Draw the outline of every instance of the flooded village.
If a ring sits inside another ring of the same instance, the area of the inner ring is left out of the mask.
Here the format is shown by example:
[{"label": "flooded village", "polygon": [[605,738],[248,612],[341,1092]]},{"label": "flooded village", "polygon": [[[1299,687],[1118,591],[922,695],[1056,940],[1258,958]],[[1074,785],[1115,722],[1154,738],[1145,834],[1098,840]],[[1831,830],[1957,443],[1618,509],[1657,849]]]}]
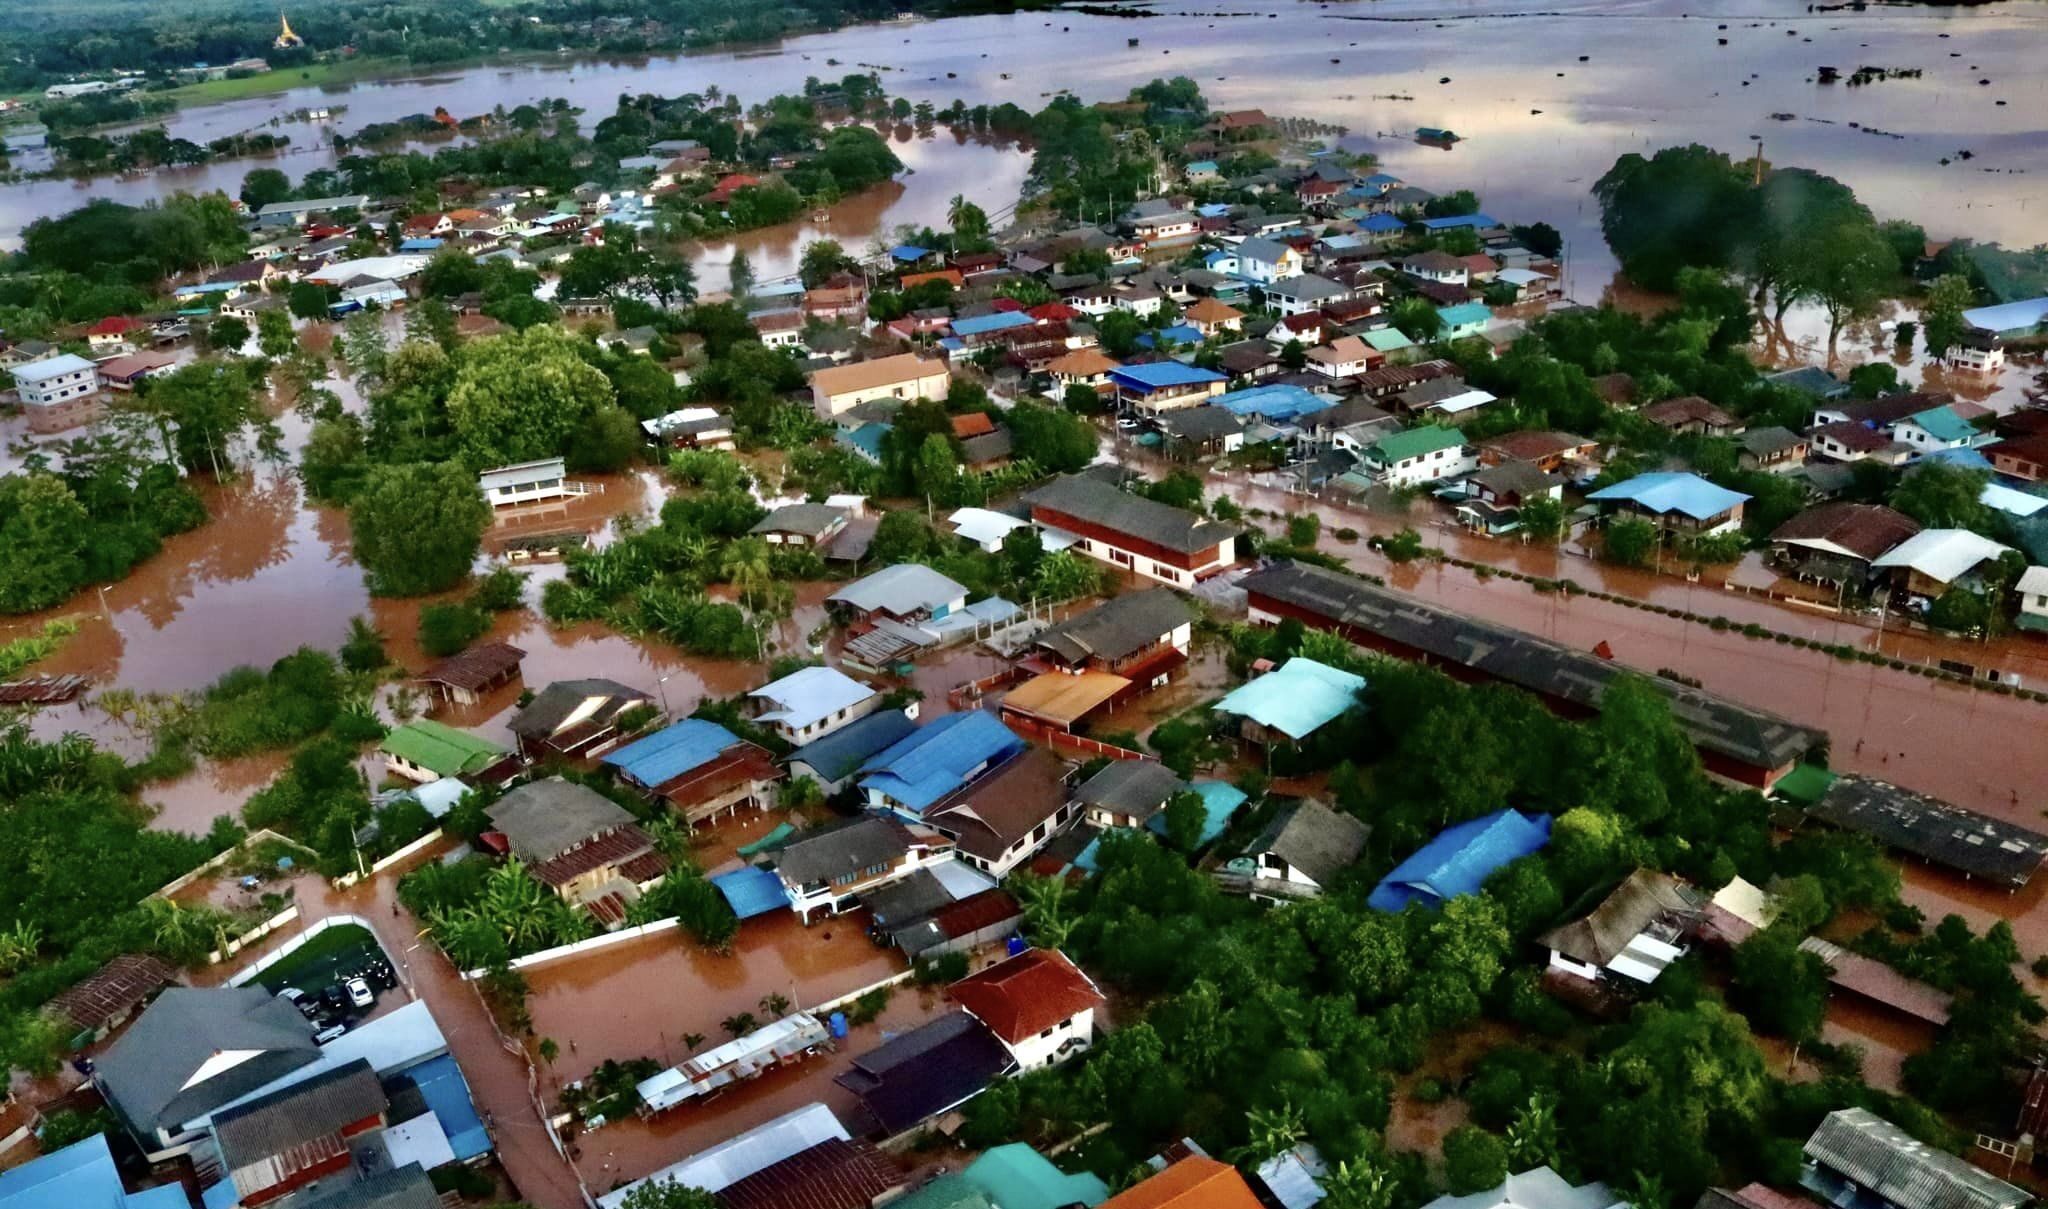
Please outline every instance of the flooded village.
[{"label": "flooded village", "polygon": [[[69,180],[17,133],[0,212],[0,977],[0,1207],[372,1209],[497,1204],[563,1209],[1309,1209],[2019,1209],[2040,1193],[2048,960],[2048,326],[2035,7],[1571,5],[1542,14],[1383,0],[1218,12],[1056,9],[861,24],[757,47],[625,60],[531,59],[173,109],[133,127],[203,144],[334,106],[282,154]],[[365,151],[332,137],[383,124],[415,130]]]}]

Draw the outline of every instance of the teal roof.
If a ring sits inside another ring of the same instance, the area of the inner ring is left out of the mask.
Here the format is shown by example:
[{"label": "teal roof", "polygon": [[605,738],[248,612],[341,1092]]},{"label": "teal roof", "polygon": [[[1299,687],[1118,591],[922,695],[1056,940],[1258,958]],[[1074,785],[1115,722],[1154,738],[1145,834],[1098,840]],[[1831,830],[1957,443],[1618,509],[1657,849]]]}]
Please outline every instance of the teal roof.
[{"label": "teal roof", "polygon": [[1382,438],[1371,447],[1375,457],[1382,463],[1389,466],[1443,449],[1463,446],[1465,439],[1460,429],[1429,425],[1390,434]]},{"label": "teal roof", "polygon": [[1276,669],[1235,689],[1213,707],[1217,712],[1242,716],[1299,741],[1354,706],[1366,685],[1364,678],[1297,655]]},{"label": "teal roof", "polygon": [[1386,353],[1414,347],[1414,342],[1396,327],[1386,327],[1365,332],[1361,337],[1367,345],[1379,352]]},{"label": "teal roof", "polygon": [[[1237,809],[1248,799],[1243,791],[1226,782],[1205,781],[1192,784],[1189,789],[1202,798],[1205,809],[1205,819],[1197,845],[1210,843],[1222,834]],[[1166,813],[1162,811],[1147,821],[1147,828],[1162,837],[1166,835]]]},{"label": "teal roof", "polygon": [[1483,324],[1491,318],[1492,311],[1482,302],[1468,302],[1451,306],[1438,308],[1438,315],[1446,327],[1454,328],[1474,324]]},{"label": "teal roof", "polygon": [[1935,439],[1946,442],[1958,442],[1969,441],[1975,437],[1977,430],[1945,404],[1911,415],[1908,420],[1929,433]]},{"label": "teal roof", "polygon": [[1093,1208],[1109,1198],[1109,1190],[1102,1180],[1091,1173],[1066,1174],[1026,1143],[1013,1143],[994,1147],[966,1167],[962,1176],[1000,1209],[1057,1209],[1077,1203]]},{"label": "teal roof", "polygon": [[995,1209],[983,1191],[968,1181],[963,1175],[951,1174],[941,1176],[890,1203],[891,1209]]}]

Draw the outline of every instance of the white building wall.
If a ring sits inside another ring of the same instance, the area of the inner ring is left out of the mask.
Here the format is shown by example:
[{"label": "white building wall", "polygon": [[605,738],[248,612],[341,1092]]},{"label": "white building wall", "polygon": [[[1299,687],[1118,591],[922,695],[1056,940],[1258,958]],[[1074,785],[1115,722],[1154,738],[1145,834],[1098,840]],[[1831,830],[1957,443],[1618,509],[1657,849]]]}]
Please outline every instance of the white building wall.
[{"label": "white building wall", "polygon": [[1093,1009],[1089,1008],[1041,1033],[1025,1039],[1018,1044],[1006,1046],[1022,1070],[1028,1071],[1058,1064],[1085,1050],[1093,1041]]}]

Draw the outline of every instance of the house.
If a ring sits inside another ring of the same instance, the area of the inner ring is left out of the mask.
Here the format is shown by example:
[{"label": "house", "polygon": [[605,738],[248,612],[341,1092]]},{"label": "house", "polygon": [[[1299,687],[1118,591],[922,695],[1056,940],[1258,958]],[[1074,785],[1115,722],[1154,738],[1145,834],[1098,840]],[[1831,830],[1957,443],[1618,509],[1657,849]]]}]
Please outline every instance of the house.
[{"label": "house", "polygon": [[769,545],[814,548],[826,546],[847,526],[851,515],[844,509],[820,503],[800,503],[776,508],[749,529],[749,535],[762,537]]},{"label": "house", "polygon": [[794,308],[754,312],[748,316],[748,321],[760,343],[771,349],[803,349],[805,344],[804,333],[806,322],[803,312]]},{"label": "house", "polygon": [[1046,748],[1029,747],[1009,756],[922,810],[923,823],[955,841],[960,861],[999,880],[1032,856],[1080,813],[1070,800],[1067,781],[1073,769]]},{"label": "house", "polygon": [[2041,334],[2044,322],[2048,322],[2048,296],[1963,311],[1962,317],[1966,325],[1972,330],[2004,339],[2019,339]]},{"label": "house", "polygon": [[636,1189],[649,1184],[672,1184],[714,1194],[779,1162],[831,1140],[848,1141],[851,1136],[832,1110],[822,1103],[813,1102],[741,1132],[659,1170],[644,1179],[627,1184],[596,1198],[599,1209],[622,1209],[623,1203]]},{"label": "house", "polygon": [[1987,440],[1986,436],[1960,415],[1952,405],[1942,405],[1912,414],[1893,426],[1892,437],[1920,454],[1947,449],[1968,448]]},{"label": "house", "polygon": [[1647,519],[1660,528],[1671,532],[1707,535],[1739,530],[1748,495],[1723,488],[1689,472],[1651,472],[1588,494],[1587,500],[1615,505],[1618,509]]},{"label": "house", "polygon": [[1686,932],[1703,910],[1703,899],[1669,874],[1638,868],[1585,916],[1553,928],[1538,937],[1536,942],[1550,951],[1549,971],[1594,982],[1624,980],[1646,986],[1688,951]]},{"label": "house", "polygon": [[1025,749],[1024,741],[991,714],[980,711],[945,715],[929,722],[863,763],[858,780],[869,809],[891,812],[912,821],[922,821],[926,810]]},{"label": "house", "polygon": [[1553,276],[1527,268],[1512,267],[1500,269],[1493,277],[1494,284],[1512,287],[1515,292],[1514,301],[1519,304],[1538,300],[1550,296],[1557,288],[1557,280]]},{"label": "house", "polygon": [[1431,425],[1386,434],[1360,451],[1365,470],[1374,478],[1392,487],[1412,487],[1468,474],[1477,466],[1477,458],[1468,450],[1461,430]]},{"label": "house", "polygon": [[1888,433],[1897,423],[1915,414],[1934,407],[1955,402],[1951,394],[1933,392],[1903,392],[1870,399],[1844,399],[1820,402],[1812,415],[1815,426],[1851,421]]},{"label": "house", "polygon": [[850,1068],[833,1081],[853,1094],[875,1124],[876,1132],[885,1137],[903,1136],[935,1117],[948,1113],[986,1089],[998,1076],[1016,1069],[1008,1049],[984,1024],[964,1011],[950,1012],[891,1039],[875,1049],[852,1058]]},{"label": "house", "polygon": [[1982,450],[1998,474],[2029,482],[2048,480],[2048,431],[2006,437]]},{"label": "house", "polygon": [[1255,284],[1267,285],[1304,273],[1302,254],[1288,244],[1272,238],[1252,237],[1241,241],[1231,250],[1237,264],[1236,275]]},{"label": "house", "polygon": [[61,1027],[64,1039],[76,1049],[103,1039],[128,1019],[161,990],[177,982],[178,969],[156,956],[144,954],[123,954],[51,999],[41,1011]]},{"label": "house", "polygon": [[1191,643],[1194,612],[1180,595],[1166,588],[1154,588],[1120,595],[1040,631],[1032,641],[1027,666],[1071,673],[1097,670],[1144,680],[1184,661]]},{"label": "house", "polygon": [[430,694],[447,704],[476,705],[491,691],[517,680],[525,653],[522,649],[506,643],[494,641],[476,644],[430,665],[412,679],[426,686]]},{"label": "house", "polygon": [[1912,448],[1881,431],[1854,420],[1841,420],[1817,426],[1810,433],[1813,453],[1842,462],[1869,461],[1892,466],[1903,464],[1912,454]]},{"label": "house", "polygon": [[1765,382],[1770,385],[1800,392],[1820,403],[1843,398],[1851,394],[1851,387],[1826,370],[1816,366],[1803,366],[1766,375]]},{"label": "house", "polygon": [[1082,810],[1085,823],[1092,826],[1134,828],[1143,826],[1162,813],[1173,797],[1190,789],[1188,784],[1163,765],[1149,760],[1122,760],[1110,762],[1076,789],[1072,799]]},{"label": "house", "polygon": [[731,418],[712,407],[687,407],[655,418],[642,421],[641,426],[650,442],[676,449],[708,449],[731,450],[736,448],[734,427]]},{"label": "house", "polygon": [[1976,331],[1967,331],[1943,353],[1942,361],[1951,369],[1981,375],[1997,374],[2004,367],[2006,360],[2006,350],[2003,340],[1996,336]]},{"label": "house", "polygon": [[807,927],[817,911],[833,916],[859,905],[862,896],[940,862],[953,860],[953,843],[929,829],[912,829],[893,817],[871,814],[802,831],[767,856],[792,908]]},{"label": "house", "polygon": [[143,350],[116,357],[99,364],[98,369],[101,380],[106,387],[119,391],[132,391],[144,380],[165,373],[177,365],[177,357],[173,354],[151,350]]},{"label": "house", "polygon": [[1169,412],[1160,418],[1159,426],[1172,443],[1177,456],[1190,458],[1235,452],[1243,447],[1245,426],[1243,421],[1226,409],[1212,406],[1201,406]]},{"label": "house", "polygon": [[1825,1202],[1849,1209],[2016,1209],[2034,1199],[2032,1194],[1992,1175],[1950,1153],[1923,1142],[1868,1110],[1858,1107],[1829,1112],[1805,1144],[1801,1183]]},{"label": "house", "polygon": [[892,709],[876,711],[807,743],[784,758],[791,777],[810,777],[829,796],[837,793],[846,786],[864,763],[904,738],[917,728],[915,722],[902,711]]},{"label": "house", "polygon": [[718,1209],[867,1209],[904,1189],[910,1177],[889,1158],[865,1141],[828,1139],[724,1186],[716,1195]]},{"label": "house", "polygon": [[1538,499],[1561,500],[1564,483],[1562,478],[1544,471],[1531,462],[1512,461],[1479,468],[1470,476],[1469,485],[1476,494],[1457,505],[1457,515],[1469,528],[1495,535],[1511,532],[1520,526],[1520,509],[1526,502]]},{"label": "house", "polygon": [[172,987],[163,992],[97,1061],[92,1077],[109,1106],[152,1163],[186,1154],[203,1138],[212,1112],[316,1061],[320,1048],[313,1041],[314,1026],[291,1004],[258,986],[207,988]]},{"label": "house", "polygon": [[1215,398],[1212,405],[1249,422],[1261,421],[1272,426],[1290,425],[1336,406],[1333,399],[1298,385],[1275,383],[1256,386],[1226,393]]},{"label": "house", "polygon": [[379,751],[385,755],[387,771],[393,775],[424,785],[445,777],[475,778],[504,759],[507,754],[503,748],[485,739],[429,719],[416,719],[393,728],[380,744]]},{"label": "house", "polygon": [[863,403],[882,400],[944,399],[951,380],[945,362],[927,359],[911,352],[812,371],[808,378],[815,412],[822,419],[830,420]]},{"label": "house", "polygon": [[815,666],[802,668],[747,694],[751,717],[794,746],[800,746],[834,732],[874,712],[884,700],[879,691],[832,668]]},{"label": "house", "polygon": [[253,1207],[304,1191],[325,1191],[355,1183],[356,1172],[352,1146],[383,1130],[391,1103],[370,1061],[357,1059],[217,1114],[212,1121],[213,1142],[233,1195],[213,1191],[206,1202]]},{"label": "house", "polygon": [[1326,306],[1348,299],[1351,295],[1351,288],[1322,276],[1305,273],[1269,282],[1262,287],[1266,300],[1284,319],[1316,313]]},{"label": "house", "polygon": [[1226,885],[1241,889],[1252,899],[1276,905],[1320,895],[1340,873],[1360,857],[1371,829],[1355,816],[1335,810],[1315,799],[1299,799],[1284,806],[1237,860],[1229,862],[1222,877]]},{"label": "house", "polygon": [[1075,549],[1102,562],[1175,587],[1188,587],[1236,563],[1236,528],[1202,518],[1185,510],[1137,496],[1088,475],[1066,475],[1023,496],[1034,523],[1042,528],[1077,535]]},{"label": "house", "polygon": [[531,763],[554,758],[585,759],[601,755],[622,741],[642,721],[660,717],[650,695],[606,678],[587,678],[552,682],[514,713],[508,724],[521,758]]},{"label": "house", "polygon": [[1953,588],[1981,591],[1983,570],[2011,552],[2011,548],[1964,529],[1924,529],[1871,561],[1872,570],[1889,572],[1894,586],[1908,596],[1932,601]]},{"label": "house", "polygon": [[1460,258],[1438,250],[1432,249],[1402,258],[1400,265],[1403,272],[1409,276],[1423,281],[1462,286],[1469,283],[1469,268]]},{"label": "house", "polygon": [[1226,380],[1222,374],[1176,361],[1168,360],[1143,364],[1119,366],[1107,372],[1109,383],[1114,389],[1120,410],[1141,412],[1155,416],[1174,409],[1199,405],[1223,392]]},{"label": "house", "polygon": [[1974,880],[1979,879],[2013,890],[2025,887],[2048,854],[2048,836],[1884,781],[1858,776],[1834,777],[1806,809],[1809,818],[1868,837],[1884,847],[1911,855]]},{"label": "house", "polygon": [[1772,560],[1803,581],[1864,589],[1875,575],[1874,562],[1920,532],[1920,526],[1910,518],[1884,506],[1833,501],[1805,510],[1782,523],[1770,536]]},{"label": "house", "polygon": [[1072,350],[1055,359],[1046,366],[1044,372],[1050,376],[1056,386],[1063,391],[1077,384],[1100,390],[1110,384],[1109,374],[1120,367],[1120,363],[1093,347]]},{"label": "house", "polygon": [[1804,464],[1811,450],[1811,440],[1780,426],[1768,426],[1745,431],[1737,439],[1739,447],[1738,464],[1742,469],[1770,473],[1787,473],[1797,469]]},{"label": "house", "polygon": [[946,617],[965,608],[967,588],[922,564],[908,563],[884,568],[855,581],[827,596],[826,601],[854,621],[870,623],[885,619],[906,623]]},{"label": "house", "polygon": [[2017,611],[2014,624],[2020,629],[2038,633],[2048,632],[2048,566],[2035,565],[2027,567],[2016,583]]},{"label": "house", "polygon": [[1386,358],[1357,335],[1345,335],[1310,349],[1306,352],[1306,366],[1311,371],[1335,379],[1343,379],[1357,376],[1378,367]]},{"label": "house", "polygon": [[1677,435],[1731,436],[1741,433],[1744,427],[1742,421],[1700,396],[1683,396],[1648,405],[1641,409],[1640,415],[1657,426]]},{"label": "house", "polygon": [[39,1156],[0,1173],[0,1209],[189,1209],[191,1201],[182,1184],[176,1180],[135,1192],[128,1192],[105,1133],[97,1133],[65,1147]]},{"label": "house", "polygon": [[30,429],[40,433],[56,432],[84,423],[98,414],[101,384],[97,367],[90,360],[68,353],[46,359],[17,365],[10,371]]},{"label": "house", "polygon": [[731,173],[719,178],[703,196],[703,200],[711,205],[723,206],[730,202],[734,194],[741,189],[757,187],[762,183],[759,177],[743,173]]},{"label": "house", "polygon": [[1069,959],[1056,949],[1027,949],[950,984],[947,994],[1000,1040],[1021,1072],[1057,1065],[1091,1047],[1095,1010],[1107,1003],[1097,986]]},{"label": "house", "polygon": [[[573,906],[588,906],[596,917],[609,924],[623,922],[624,906],[667,873],[668,862],[630,812],[596,791],[557,776],[516,786],[484,811],[493,829],[502,838],[497,845],[524,864],[527,874]],[[605,899],[618,900],[608,912]]]},{"label": "house", "polygon": [[479,488],[486,500],[496,506],[514,505],[561,498],[572,493],[566,477],[565,458],[554,457],[485,470],[478,477]]},{"label": "house", "polygon": [[625,782],[651,798],[663,801],[689,826],[749,807],[764,811],[772,805],[772,786],[783,775],[768,751],[705,719],[689,717],[606,754],[601,760]]},{"label": "house", "polygon": [[1194,327],[1205,339],[1242,332],[1243,312],[1213,297],[1203,297],[1191,303],[1182,313],[1182,321]]},{"label": "house", "polygon": [[1443,1195],[1427,1203],[1421,1209],[1629,1209],[1629,1202],[1611,1191],[1606,1185],[1596,1182],[1575,1187],[1546,1165],[1518,1173],[1512,1173],[1496,1188],[1463,1196]]},{"label": "house", "polygon": [[1482,466],[1494,466],[1509,462],[1529,463],[1546,472],[1563,472],[1571,465],[1588,463],[1595,458],[1599,447],[1598,442],[1566,432],[1524,430],[1482,440],[1477,446],[1478,460]]},{"label": "house", "polygon": [[87,328],[85,335],[90,348],[95,354],[121,351],[131,347],[134,339],[138,333],[146,334],[153,330],[153,325],[146,320],[130,316],[115,315],[107,317]]},{"label": "house", "polygon": [[1492,310],[1480,301],[1462,301],[1454,304],[1439,306],[1436,311],[1439,322],[1438,338],[1445,340],[1451,340],[1480,335],[1492,320]]},{"label": "house", "polygon": [[1103,1203],[1100,1209],[1260,1209],[1260,1203],[1236,1168],[1202,1154],[1188,1154]]},{"label": "house", "polygon": [[1364,677],[1296,655],[1273,670],[1260,675],[1233,690],[1211,707],[1217,714],[1238,717],[1241,739],[1256,746],[1295,745],[1360,705],[1366,685]]},{"label": "house", "polygon": [[1393,869],[1368,896],[1368,905],[1377,911],[1398,912],[1413,904],[1434,908],[1457,897],[1478,892],[1488,877],[1511,862],[1547,846],[1551,827],[1550,815],[1526,816],[1511,808],[1448,827]]},{"label": "house", "polygon": [[[1584,718],[1597,712],[1602,693],[1624,670],[1595,654],[1459,613],[1341,572],[1301,564],[1279,563],[1245,577],[1237,585],[1245,592],[1250,622],[1272,626],[1290,618],[1384,654],[1437,666],[1456,679],[1470,683],[1503,682],[1532,692],[1565,717]],[[1692,741],[1709,773],[1739,784],[1768,790],[1824,739],[1820,733],[1776,715],[1660,677],[1644,681],[1672,700],[1672,716]]]}]

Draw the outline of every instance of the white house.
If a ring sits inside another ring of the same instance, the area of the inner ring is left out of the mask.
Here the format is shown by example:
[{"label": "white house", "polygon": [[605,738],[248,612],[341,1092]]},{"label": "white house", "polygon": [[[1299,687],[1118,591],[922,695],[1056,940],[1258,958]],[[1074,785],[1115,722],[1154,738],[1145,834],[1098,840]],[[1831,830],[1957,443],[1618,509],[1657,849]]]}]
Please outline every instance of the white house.
[{"label": "white house", "polygon": [[565,459],[560,456],[486,470],[479,475],[479,486],[486,499],[495,506],[513,505],[560,498],[573,493],[566,480]]},{"label": "white house", "polygon": [[12,372],[20,399],[24,405],[34,407],[50,407],[68,400],[97,393],[100,384],[96,364],[82,357],[68,353],[16,367]]},{"label": "white house", "polygon": [[1282,810],[1245,851],[1242,858],[1252,865],[1247,893],[1256,900],[1277,903],[1319,896],[1332,879],[1355,861],[1364,849],[1369,829],[1354,816],[1337,811],[1313,799],[1300,799]]},{"label": "white house", "polygon": [[872,814],[803,831],[773,853],[774,871],[793,909],[807,925],[818,911],[834,915],[858,905],[863,895],[907,878],[918,870],[937,866],[958,869],[952,842],[934,832]]},{"label": "white house", "polygon": [[1703,907],[1675,877],[1639,868],[1587,915],[1552,929],[1537,939],[1550,953],[1549,968],[1556,972],[1594,982],[1616,979],[1647,986],[1688,951],[1685,928]]},{"label": "white house", "polygon": [[2035,565],[2027,568],[2017,582],[2017,592],[2019,599],[2016,623],[2020,628],[2037,632],[2048,631],[2048,566]]},{"label": "white house", "polygon": [[949,994],[967,1013],[983,1023],[999,1039],[1023,1072],[1055,1065],[1087,1050],[1092,1045],[1094,1012],[1107,1001],[1093,982],[1058,950],[1030,949],[990,966],[949,986]]},{"label": "white house", "polygon": [[1286,243],[1263,237],[1254,237],[1243,240],[1234,249],[1238,275],[1254,282],[1265,284],[1301,274],[1304,270],[1303,260],[1300,253]]},{"label": "white house", "polygon": [[1460,429],[1426,426],[1388,434],[1365,449],[1362,456],[1368,470],[1377,479],[1395,487],[1417,486],[1471,473],[1477,467],[1477,458],[1467,447]]},{"label": "white house", "polygon": [[882,701],[882,695],[871,687],[829,667],[806,667],[749,693],[754,718],[793,745],[802,745],[844,727],[874,711]]}]

